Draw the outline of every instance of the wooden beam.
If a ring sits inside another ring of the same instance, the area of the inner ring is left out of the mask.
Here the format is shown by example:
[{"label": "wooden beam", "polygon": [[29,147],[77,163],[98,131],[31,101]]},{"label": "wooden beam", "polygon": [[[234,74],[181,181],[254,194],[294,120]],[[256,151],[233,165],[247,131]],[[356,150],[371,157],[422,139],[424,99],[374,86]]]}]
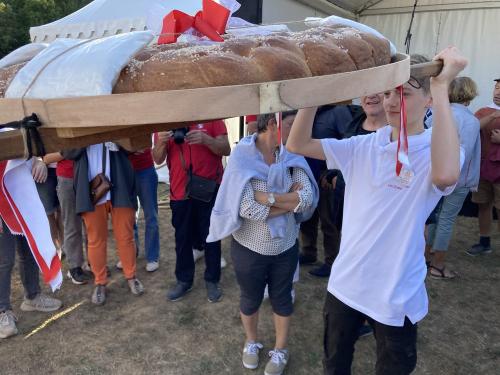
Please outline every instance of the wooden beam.
[{"label": "wooden beam", "polygon": [[[114,130],[85,135],[74,138],[62,138],[58,136],[58,129],[41,127],[39,131],[47,153],[59,152],[66,149],[79,148],[108,141],[119,141],[126,145],[130,145],[131,149],[135,150],[151,146],[151,134],[160,131],[170,130],[189,125],[187,123],[175,124],[161,124],[134,126],[128,127],[124,129]],[[24,140],[20,130],[16,130],[5,132],[0,132],[0,160],[6,160],[20,158],[24,157]],[[34,156],[40,156],[39,150],[34,149]]]}]

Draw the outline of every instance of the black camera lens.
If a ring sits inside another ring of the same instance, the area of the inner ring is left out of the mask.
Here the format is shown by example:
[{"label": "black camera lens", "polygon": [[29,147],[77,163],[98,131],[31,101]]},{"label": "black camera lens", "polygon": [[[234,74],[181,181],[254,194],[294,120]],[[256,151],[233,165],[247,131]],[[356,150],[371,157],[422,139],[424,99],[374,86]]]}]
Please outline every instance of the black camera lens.
[{"label": "black camera lens", "polygon": [[176,144],[180,144],[184,143],[184,140],[188,130],[187,128],[178,128],[180,129],[175,129],[173,135],[174,141]]}]

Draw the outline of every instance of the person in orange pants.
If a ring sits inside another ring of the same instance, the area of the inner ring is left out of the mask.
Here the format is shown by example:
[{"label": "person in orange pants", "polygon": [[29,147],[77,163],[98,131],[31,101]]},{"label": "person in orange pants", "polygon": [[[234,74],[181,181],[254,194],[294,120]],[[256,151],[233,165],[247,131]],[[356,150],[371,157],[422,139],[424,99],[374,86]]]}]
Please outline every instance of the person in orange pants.
[{"label": "person in orange pants", "polygon": [[131,279],[135,277],[136,269],[136,258],[135,243],[133,235],[133,229],[135,218],[135,211],[131,208],[113,208],[111,201],[108,201],[95,207],[94,212],[86,212],[82,214],[83,219],[88,233],[88,253],[89,261],[95,277],[95,284],[100,285],[106,285],[107,281],[107,271],[106,267],[107,261],[108,215],[111,215],[112,226],[120,260],[123,266],[123,273],[126,279]]},{"label": "person in orange pants", "polygon": [[[82,216],[87,231],[88,243],[88,256],[91,268],[94,274],[96,286],[92,295],[92,302],[97,305],[105,304],[106,298],[107,270],[106,264],[107,260],[108,218],[111,214],[112,226],[118,250],[118,254],[123,267],[123,273],[132,294],[140,295],[145,291],[143,286],[136,276],[136,249],[133,232],[134,217],[137,206],[134,171],[128,159],[126,151],[111,142],[89,146],[87,148],[62,152],[65,158],[75,160],[74,177],[74,183],[76,195],[76,212]],[[99,174],[104,174],[111,184],[110,189],[94,204],[91,197],[91,192],[89,184]]]}]

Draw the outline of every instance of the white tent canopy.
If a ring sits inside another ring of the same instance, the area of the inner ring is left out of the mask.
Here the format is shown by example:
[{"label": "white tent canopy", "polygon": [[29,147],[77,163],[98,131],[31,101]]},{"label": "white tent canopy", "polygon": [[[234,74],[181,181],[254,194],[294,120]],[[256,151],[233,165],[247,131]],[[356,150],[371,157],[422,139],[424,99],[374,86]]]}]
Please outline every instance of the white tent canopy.
[{"label": "white tent canopy", "polygon": [[30,28],[30,34],[32,42],[50,42],[59,37],[75,38],[79,39],[100,37],[138,30],[145,30],[149,22],[154,19],[156,22],[172,10],[177,9],[190,14],[196,13],[201,7],[201,0],[104,0],[95,0],[83,8],[61,19],[45,25]]}]

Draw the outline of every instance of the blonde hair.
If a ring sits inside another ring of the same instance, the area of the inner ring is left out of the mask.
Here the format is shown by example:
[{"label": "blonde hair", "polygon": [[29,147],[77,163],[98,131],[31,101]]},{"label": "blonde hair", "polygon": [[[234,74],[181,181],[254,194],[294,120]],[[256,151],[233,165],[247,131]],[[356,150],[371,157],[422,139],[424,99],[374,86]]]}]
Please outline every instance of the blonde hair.
[{"label": "blonde hair", "polygon": [[449,97],[450,103],[464,103],[472,101],[478,94],[477,84],[469,77],[457,77],[450,83],[449,90]]}]

